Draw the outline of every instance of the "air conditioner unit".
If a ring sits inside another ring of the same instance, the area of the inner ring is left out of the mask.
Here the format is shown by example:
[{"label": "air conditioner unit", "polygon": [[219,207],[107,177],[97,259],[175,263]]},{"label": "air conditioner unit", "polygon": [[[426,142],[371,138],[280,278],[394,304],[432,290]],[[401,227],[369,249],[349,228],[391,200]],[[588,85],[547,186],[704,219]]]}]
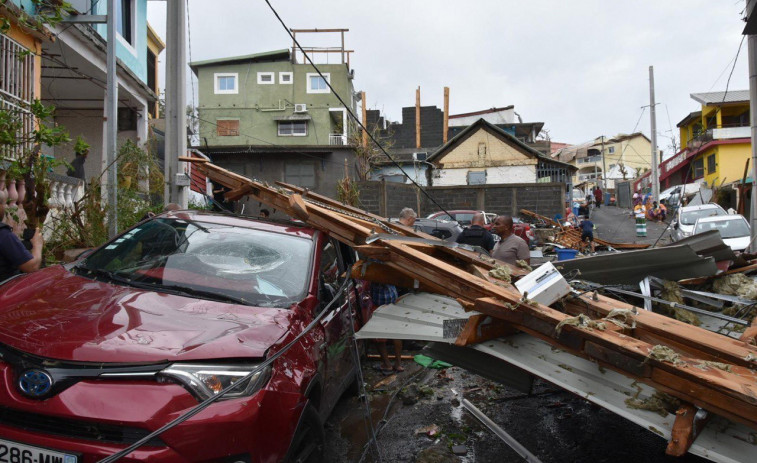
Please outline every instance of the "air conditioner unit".
[{"label": "air conditioner unit", "polygon": [[307,104],[295,104],[294,107],[294,112],[297,113],[306,113],[307,111]]},{"label": "air conditioner unit", "polygon": [[412,157],[414,161],[426,161],[428,154],[427,152],[416,152],[412,154]]}]

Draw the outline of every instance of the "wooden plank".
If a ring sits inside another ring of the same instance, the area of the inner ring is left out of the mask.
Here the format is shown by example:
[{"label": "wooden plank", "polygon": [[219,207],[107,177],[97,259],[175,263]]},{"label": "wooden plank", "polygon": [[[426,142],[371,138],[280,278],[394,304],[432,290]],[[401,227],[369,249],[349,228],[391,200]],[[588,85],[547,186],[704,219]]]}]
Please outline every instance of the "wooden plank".
[{"label": "wooden plank", "polygon": [[470,317],[467,322],[463,330],[458,336],[455,342],[456,346],[465,346],[482,342],[514,334],[518,332],[516,328],[509,324],[501,320],[487,315],[479,314]]},{"label": "wooden plank", "polygon": [[301,220],[306,221],[309,219],[310,215],[308,211],[308,208],[302,198],[299,194],[294,194],[289,197],[289,206],[293,212],[295,216]]},{"label": "wooden plank", "polygon": [[676,412],[676,416],[671,433],[671,438],[667,445],[666,452],[667,455],[678,457],[685,455],[709,419],[711,414],[707,414],[706,418],[702,419],[697,419],[697,413],[698,409],[692,405],[687,403],[682,403]]}]

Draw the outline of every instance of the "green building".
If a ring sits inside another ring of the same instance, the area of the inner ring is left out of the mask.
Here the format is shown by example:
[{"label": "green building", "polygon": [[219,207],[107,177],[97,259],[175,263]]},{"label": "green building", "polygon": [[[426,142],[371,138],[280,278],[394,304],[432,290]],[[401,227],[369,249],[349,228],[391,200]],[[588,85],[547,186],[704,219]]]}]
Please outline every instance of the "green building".
[{"label": "green building", "polygon": [[311,64],[298,64],[287,49],[249,55],[194,62],[190,65],[199,82],[199,144],[195,147],[221,166],[246,176],[271,182],[280,181],[296,184],[333,197],[336,193],[336,182],[344,176],[345,162],[354,172],[354,151],[349,147],[351,135],[347,110],[326,84],[326,79],[342,100],[356,113],[358,95],[354,91],[353,83],[354,73],[345,62],[334,64],[317,64],[323,78]]}]

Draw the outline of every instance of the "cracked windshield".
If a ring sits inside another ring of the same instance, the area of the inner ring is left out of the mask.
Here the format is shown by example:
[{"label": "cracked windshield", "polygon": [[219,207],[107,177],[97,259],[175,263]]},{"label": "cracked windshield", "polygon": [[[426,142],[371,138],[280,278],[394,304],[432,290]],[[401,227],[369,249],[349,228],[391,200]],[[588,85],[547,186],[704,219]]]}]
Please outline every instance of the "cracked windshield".
[{"label": "cracked windshield", "polygon": [[76,268],[79,274],[105,278],[117,283],[193,296],[266,307],[287,307],[301,298],[305,291],[309,268],[300,264],[309,261],[312,243],[309,239],[216,224],[172,219],[157,219],[142,224],[93,254]]}]

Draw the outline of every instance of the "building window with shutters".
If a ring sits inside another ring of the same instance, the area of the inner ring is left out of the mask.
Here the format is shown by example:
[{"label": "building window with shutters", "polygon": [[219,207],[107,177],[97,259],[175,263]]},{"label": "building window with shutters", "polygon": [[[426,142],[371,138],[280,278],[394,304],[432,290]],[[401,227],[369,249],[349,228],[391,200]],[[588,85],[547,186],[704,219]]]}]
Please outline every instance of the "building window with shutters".
[{"label": "building window with shutters", "polygon": [[707,157],[707,170],[708,174],[712,174],[715,173],[717,168],[716,163],[716,158],[715,154],[711,154],[711,155]]},{"label": "building window with shutters", "polygon": [[224,136],[239,136],[239,119],[217,119],[216,123],[217,129],[217,136],[221,137]]},{"label": "building window with shutters", "polygon": [[307,121],[278,121],[278,136],[307,136]]},{"label": "building window with shutters", "polygon": [[312,188],[316,186],[315,175],[315,167],[313,162],[301,162],[293,163],[295,162],[285,164],[285,179],[286,183],[293,184],[302,187]]}]

